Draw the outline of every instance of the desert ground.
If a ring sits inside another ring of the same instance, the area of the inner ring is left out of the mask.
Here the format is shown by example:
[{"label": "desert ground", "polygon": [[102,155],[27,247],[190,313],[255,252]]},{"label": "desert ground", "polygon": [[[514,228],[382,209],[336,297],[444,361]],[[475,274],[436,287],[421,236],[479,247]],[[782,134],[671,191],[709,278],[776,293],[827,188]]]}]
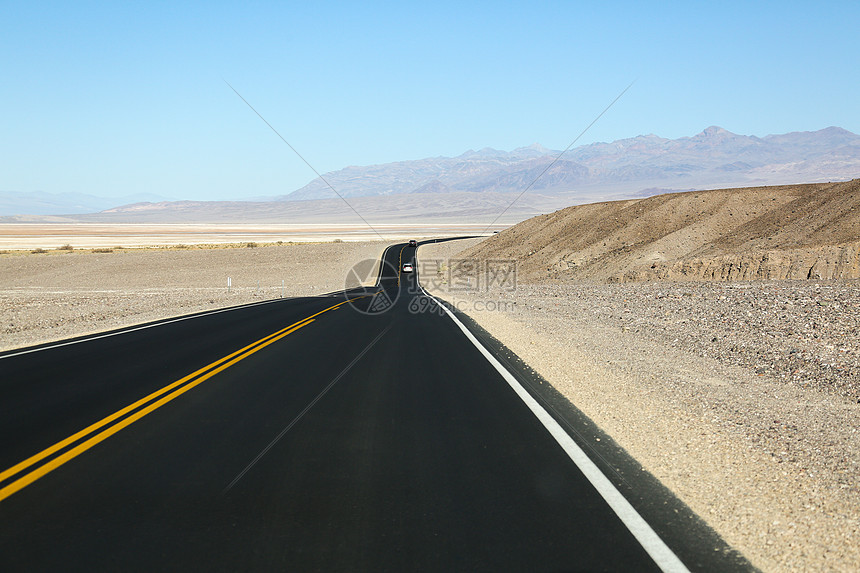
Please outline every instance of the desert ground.
[{"label": "desert ground", "polygon": [[387,243],[376,242],[315,243],[287,243],[262,246],[238,245],[200,248],[185,247],[138,249],[123,248],[76,250],[53,250],[45,253],[15,252],[0,255],[0,351],[13,348],[131,325],[153,320],[279,297],[310,296],[343,289],[352,265],[368,260],[377,261]]}]

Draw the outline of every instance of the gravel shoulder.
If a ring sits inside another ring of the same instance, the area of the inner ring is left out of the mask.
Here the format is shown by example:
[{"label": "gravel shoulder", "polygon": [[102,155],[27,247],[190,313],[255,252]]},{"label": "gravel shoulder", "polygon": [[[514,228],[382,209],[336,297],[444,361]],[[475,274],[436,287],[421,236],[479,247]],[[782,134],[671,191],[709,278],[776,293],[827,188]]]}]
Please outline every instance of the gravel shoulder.
[{"label": "gravel shoulder", "polygon": [[[311,296],[343,289],[350,269],[362,260],[371,269],[388,243],[380,242],[352,242],[348,243],[288,243],[250,248],[118,249],[105,253],[80,250],[39,254],[0,254],[0,351],[123,327],[175,316],[281,297]],[[371,271],[367,274],[373,280],[376,274]]]},{"label": "gravel shoulder", "polygon": [[465,241],[420,247],[419,262],[437,259],[435,275],[425,270],[420,278],[427,289],[458,306],[534,368],[712,526],[728,542],[763,571],[827,570],[860,571],[860,390],[857,383],[860,372],[860,282],[652,283],[547,285],[523,284],[481,292],[451,292],[448,260],[469,246]]}]

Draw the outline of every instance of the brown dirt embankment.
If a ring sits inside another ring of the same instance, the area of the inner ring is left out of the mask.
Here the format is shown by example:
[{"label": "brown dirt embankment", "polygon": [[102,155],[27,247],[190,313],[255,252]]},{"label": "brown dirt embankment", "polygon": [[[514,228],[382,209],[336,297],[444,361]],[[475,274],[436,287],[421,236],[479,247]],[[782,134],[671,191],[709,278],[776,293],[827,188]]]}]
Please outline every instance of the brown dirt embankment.
[{"label": "brown dirt embankment", "polygon": [[860,178],[849,182],[703,191],[659,195],[645,199],[598,203],[571,207],[519,223],[461,255],[483,259],[518,259],[520,280],[558,283],[570,280],[590,280],[602,282],[624,282],[650,280],[744,280],[860,278]]}]

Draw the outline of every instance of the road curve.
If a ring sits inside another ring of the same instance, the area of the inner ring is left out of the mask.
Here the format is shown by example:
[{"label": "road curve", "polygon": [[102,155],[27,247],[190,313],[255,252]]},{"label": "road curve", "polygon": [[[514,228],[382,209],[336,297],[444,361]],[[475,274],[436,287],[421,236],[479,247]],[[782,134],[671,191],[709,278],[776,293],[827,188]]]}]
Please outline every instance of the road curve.
[{"label": "road curve", "polygon": [[[706,569],[729,562],[693,552],[683,537],[657,536],[665,551],[657,557],[611,504],[505,376],[455,320],[417,285],[417,272],[402,273],[403,262],[416,264],[416,248],[400,243],[385,250],[374,287],[349,284],[348,290],[323,296],[270,301],[0,354],[0,568],[4,571],[63,569],[129,570],[415,570],[644,571]],[[528,381],[509,358],[500,359],[512,378]],[[370,272],[367,264],[357,266],[358,280]],[[526,385],[526,394],[544,400]]]}]

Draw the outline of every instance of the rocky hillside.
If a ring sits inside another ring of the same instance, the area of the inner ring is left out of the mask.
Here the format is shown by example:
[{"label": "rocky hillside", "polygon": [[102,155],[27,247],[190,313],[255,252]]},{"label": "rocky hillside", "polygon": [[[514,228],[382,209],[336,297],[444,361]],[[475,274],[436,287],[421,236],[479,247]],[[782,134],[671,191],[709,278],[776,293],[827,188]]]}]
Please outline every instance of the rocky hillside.
[{"label": "rocky hillside", "polygon": [[469,257],[519,260],[519,279],[534,282],[561,282],[571,280],[618,282],[653,280],[740,280],[860,278],[860,178],[848,182],[701,191],[667,194],[646,198],[575,206],[519,223],[462,254]]}]

